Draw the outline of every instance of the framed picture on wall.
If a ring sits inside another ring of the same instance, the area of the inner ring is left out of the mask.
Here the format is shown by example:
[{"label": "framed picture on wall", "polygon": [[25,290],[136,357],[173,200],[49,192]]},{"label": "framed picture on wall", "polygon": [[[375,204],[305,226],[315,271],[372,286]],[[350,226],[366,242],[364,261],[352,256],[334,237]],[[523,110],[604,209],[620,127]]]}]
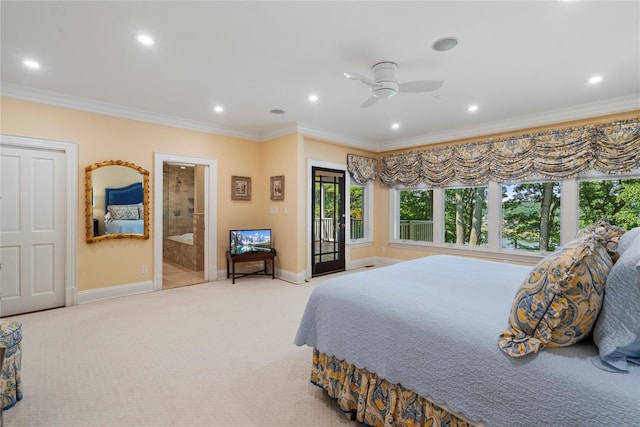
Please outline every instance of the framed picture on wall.
[{"label": "framed picture on wall", "polygon": [[231,200],[251,200],[251,177],[232,176],[231,187]]},{"label": "framed picture on wall", "polygon": [[271,200],[284,200],[285,188],[285,178],[282,174],[281,176],[275,176],[271,177],[270,188]]}]

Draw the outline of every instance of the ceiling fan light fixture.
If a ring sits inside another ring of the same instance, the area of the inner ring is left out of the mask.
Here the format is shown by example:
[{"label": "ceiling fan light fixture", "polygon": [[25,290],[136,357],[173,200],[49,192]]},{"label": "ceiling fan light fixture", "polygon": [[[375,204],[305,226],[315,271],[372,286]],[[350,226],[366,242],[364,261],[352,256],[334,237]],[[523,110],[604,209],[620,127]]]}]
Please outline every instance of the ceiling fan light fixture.
[{"label": "ceiling fan light fixture", "polygon": [[375,89],[374,90],[373,94],[377,97],[383,99],[389,99],[394,96],[397,92],[397,89],[396,89],[389,87],[383,87]]},{"label": "ceiling fan light fixture", "polygon": [[458,43],[458,39],[453,37],[446,37],[440,39],[433,43],[432,48],[436,51],[442,52],[451,50],[452,49],[456,47]]}]

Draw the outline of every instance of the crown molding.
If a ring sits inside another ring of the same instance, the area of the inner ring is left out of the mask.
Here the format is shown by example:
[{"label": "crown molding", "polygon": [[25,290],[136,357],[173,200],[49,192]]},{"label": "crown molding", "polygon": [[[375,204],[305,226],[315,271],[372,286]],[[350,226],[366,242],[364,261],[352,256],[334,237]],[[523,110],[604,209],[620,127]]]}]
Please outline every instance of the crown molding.
[{"label": "crown molding", "polygon": [[381,150],[381,145],[375,143],[354,138],[343,135],[333,133],[312,127],[302,123],[297,123],[297,132],[307,136],[314,137],[319,139],[333,141],[345,145],[363,149],[370,151],[377,152]]},{"label": "crown molding", "polygon": [[257,141],[261,141],[261,136],[218,127],[210,124],[127,107],[59,93],[28,87],[6,82],[2,82],[0,86],[0,95],[32,102],[40,103],[123,118],[207,133]]},{"label": "crown molding", "polygon": [[298,132],[297,125],[296,123],[289,123],[285,125],[272,132],[262,135],[259,140],[263,142],[271,140],[292,134]]},{"label": "crown molding", "polygon": [[439,132],[417,137],[387,141],[378,151],[388,151],[438,143],[473,137],[516,130],[574,120],[578,120],[610,114],[621,113],[640,109],[640,97],[636,95],[623,97],[544,112],[539,114],[529,115],[472,126]]},{"label": "crown molding", "polygon": [[24,86],[6,82],[0,84],[0,95],[23,100],[151,123],[207,133],[261,142],[296,133],[378,153],[388,151],[446,142],[455,140],[540,126],[556,123],[636,110],[640,109],[640,97],[633,95],[560,109],[472,126],[432,133],[416,137],[375,142],[363,140],[315,128],[303,123],[288,124],[275,131],[265,134],[246,133],[209,124],[93,100]]}]

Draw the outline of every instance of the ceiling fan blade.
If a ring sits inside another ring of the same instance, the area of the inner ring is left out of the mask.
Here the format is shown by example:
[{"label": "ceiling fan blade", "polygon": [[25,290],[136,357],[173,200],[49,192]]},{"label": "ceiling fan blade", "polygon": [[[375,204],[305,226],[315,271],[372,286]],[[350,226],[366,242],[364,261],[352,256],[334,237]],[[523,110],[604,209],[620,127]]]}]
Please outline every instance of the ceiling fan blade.
[{"label": "ceiling fan blade", "polygon": [[416,81],[399,84],[399,92],[412,92],[414,93],[419,92],[426,92],[433,91],[438,89],[443,86],[443,81],[439,80],[424,80],[420,81]]},{"label": "ceiling fan blade", "polygon": [[367,85],[372,86],[374,83],[374,81],[367,77],[363,75],[357,73],[345,72],[343,75],[349,79],[354,80],[358,80]]},{"label": "ceiling fan blade", "polygon": [[372,96],[366,100],[361,106],[361,108],[366,108],[371,106],[375,104],[378,100],[379,99],[375,96]]}]

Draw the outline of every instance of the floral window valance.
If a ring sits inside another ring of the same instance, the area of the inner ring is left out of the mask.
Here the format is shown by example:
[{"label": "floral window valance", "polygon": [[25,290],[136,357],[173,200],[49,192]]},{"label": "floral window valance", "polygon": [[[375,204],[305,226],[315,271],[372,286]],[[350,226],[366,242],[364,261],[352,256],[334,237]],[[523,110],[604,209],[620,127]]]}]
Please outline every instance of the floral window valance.
[{"label": "floral window valance", "polygon": [[480,185],[492,180],[503,182],[515,182],[534,175],[552,179],[564,179],[573,177],[592,169],[608,174],[623,174],[640,167],[640,120],[634,119],[625,121],[556,130],[502,139],[493,139],[483,142],[449,146],[391,154],[381,157],[380,180],[387,186],[414,186],[422,183],[432,186],[444,186],[454,181],[467,185]]},{"label": "floral window valance", "polygon": [[353,154],[347,154],[347,160],[348,170],[356,182],[360,184],[366,184],[370,180],[375,180],[377,175],[377,159],[360,156]]}]

